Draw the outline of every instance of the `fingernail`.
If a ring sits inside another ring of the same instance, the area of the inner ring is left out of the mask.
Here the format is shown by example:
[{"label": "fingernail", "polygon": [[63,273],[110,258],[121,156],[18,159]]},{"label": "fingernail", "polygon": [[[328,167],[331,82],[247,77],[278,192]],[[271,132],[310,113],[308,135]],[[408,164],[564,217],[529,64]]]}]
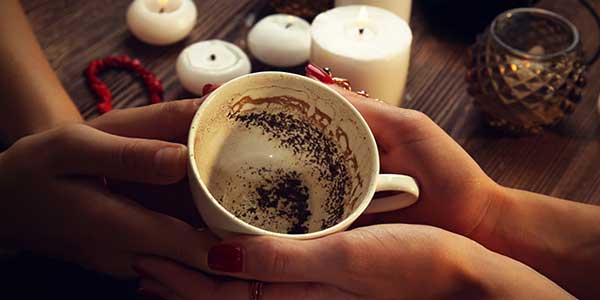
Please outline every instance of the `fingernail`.
[{"label": "fingernail", "polygon": [[216,84],[205,84],[203,87],[202,92],[203,96],[205,96],[207,95],[218,88],[220,86]]},{"label": "fingernail", "polygon": [[205,84],[202,89],[202,94],[205,95],[212,89],[213,85],[211,84]]},{"label": "fingernail", "polygon": [[160,294],[156,291],[153,291],[147,288],[145,288],[141,287],[137,289],[137,293],[142,296],[154,298],[152,299],[162,299]]},{"label": "fingernail", "polygon": [[327,84],[333,84],[334,82],[331,76],[324,71],[324,70],[317,66],[312,64],[308,64],[305,69],[306,73],[307,76],[311,76],[314,77],[320,81]]},{"label": "fingernail", "polygon": [[209,250],[208,257],[208,264],[209,268],[216,271],[231,272],[242,272],[243,260],[242,251],[241,247],[232,245],[223,244],[214,246]]},{"label": "fingernail", "polygon": [[141,277],[144,278],[153,279],[153,276],[148,272],[141,266],[138,264],[133,264],[131,267],[133,271]]},{"label": "fingernail", "polygon": [[160,173],[160,175],[169,177],[170,176],[179,176],[181,171],[181,165],[182,157],[186,155],[186,147],[182,146],[169,146],[161,149],[157,151],[154,157],[155,165],[157,169]]}]

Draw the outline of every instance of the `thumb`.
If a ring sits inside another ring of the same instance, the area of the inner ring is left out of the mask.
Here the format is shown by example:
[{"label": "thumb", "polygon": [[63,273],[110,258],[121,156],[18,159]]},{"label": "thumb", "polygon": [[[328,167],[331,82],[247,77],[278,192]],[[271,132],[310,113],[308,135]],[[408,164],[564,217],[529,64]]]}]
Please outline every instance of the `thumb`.
[{"label": "thumb", "polygon": [[180,144],[148,139],[127,138],[109,134],[85,125],[72,125],[53,132],[44,146],[48,149],[50,169],[63,175],[80,175],[103,176],[121,180],[142,182],[158,184],[169,184],[180,180],[185,175],[187,168],[187,148]]},{"label": "thumb", "polygon": [[242,278],[273,282],[317,282],[332,283],[333,279],[340,278],[343,271],[348,265],[348,244],[342,236],[332,236],[319,239],[302,241],[263,236],[258,237],[244,237],[228,240],[211,248],[208,254],[208,267],[215,272]]}]

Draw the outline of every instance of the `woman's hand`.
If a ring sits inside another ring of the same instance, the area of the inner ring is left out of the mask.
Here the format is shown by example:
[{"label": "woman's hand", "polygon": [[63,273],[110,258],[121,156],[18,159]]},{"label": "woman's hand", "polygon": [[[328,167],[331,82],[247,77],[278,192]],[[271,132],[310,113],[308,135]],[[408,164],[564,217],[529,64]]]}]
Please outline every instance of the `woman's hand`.
[{"label": "woman's hand", "polygon": [[111,112],[85,125],[72,125],[23,138],[0,156],[0,194],[4,196],[0,202],[0,245],[61,257],[99,271],[121,276],[132,276],[131,261],[135,255],[146,254],[166,257],[202,269],[206,269],[206,251],[215,240],[209,232],[199,232],[189,225],[177,219],[145,209],[138,204],[110,191],[105,180],[113,179],[163,185],[179,182],[185,175],[187,168],[187,149],[184,145],[163,141],[184,137],[199,103],[198,99],[166,103],[140,108]]},{"label": "woman's hand", "polygon": [[478,227],[484,218],[489,219],[495,215],[488,213],[496,194],[500,190],[499,186],[486,175],[472,158],[449,136],[445,132],[423,113],[413,110],[399,108],[367,98],[343,89],[332,83],[331,78],[319,68],[310,64],[307,68],[307,75],[328,84],[352,102],[366,120],[375,137],[379,149],[382,172],[404,174],[414,177],[418,182],[420,190],[419,200],[412,206],[396,211],[374,215],[366,215],[358,222],[363,224],[407,222],[434,225],[469,237],[476,230],[490,230]]},{"label": "woman's hand", "polygon": [[[395,107],[374,101],[331,85],[352,102],[365,118],[374,134],[379,146],[382,171],[412,175],[420,185],[420,198],[414,205],[401,210],[375,215],[364,215],[358,223],[366,224],[407,222],[434,225],[467,236],[488,248],[531,266],[581,299],[597,299],[600,294],[600,287],[594,277],[587,274],[600,270],[600,207],[573,202],[538,194],[505,188],[493,182],[467,153],[440,128],[426,116],[419,112]],[[322,70],[310,65],[307,69],[310,76],[325,82],[332,82]]]},{"label": "woman's hand", "polygon": [[[208,256],[209,267],[220,274],[267,282],[262,289],[262,300],[339,299],[548,299],[566,300],[574,298],[544,277],[522,264],[488,250],[476,243],[461,236],[431,226],[390,224],[359,228],[314,240],[300,241],[266,237],[241,237],[225,241],[211,249]],[[140,285],[142,290],[168,300],[231,299],[248,300],[249,296],[249,282],[242,280],[218,280],[186,268],[167,260],[146,257],[138,259],[136,266],[145,273]]]}]

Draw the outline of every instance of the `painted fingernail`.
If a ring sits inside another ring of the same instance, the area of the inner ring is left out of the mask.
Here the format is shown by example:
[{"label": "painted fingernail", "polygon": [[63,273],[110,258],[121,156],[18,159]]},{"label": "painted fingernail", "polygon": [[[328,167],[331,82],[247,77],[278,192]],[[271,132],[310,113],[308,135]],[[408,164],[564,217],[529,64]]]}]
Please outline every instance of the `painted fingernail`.
[{"label": "painted fingernail", "polygon": [[207,95],[218,88],[220,86],[217,84],[205,84],[203,87],[202,92],[203,96],[205,96]]},{"label": "painted fingernail", "polygon": [[208,257],[208,264],[209,268],[216,271],[229,272],[242,272],[243,261],[242,248],[239,246],[223,244],[214,246],[209,250]]},{"label": "painted fingernail", "polygon": [[131,267],[133,271],[141,277],[144,278],[153,279],[153,276],[148,272],[141,266],[138,264],[133,264]]},{"label": "painted fingernail", "polygon": [[324,71],[324,70],[317,66],[312,64],[308,64],[305,69],[306,73],[307,76],[311,76],[314,77],[320,81],[327,84],[333,84],[334,82],[331,76]]}]

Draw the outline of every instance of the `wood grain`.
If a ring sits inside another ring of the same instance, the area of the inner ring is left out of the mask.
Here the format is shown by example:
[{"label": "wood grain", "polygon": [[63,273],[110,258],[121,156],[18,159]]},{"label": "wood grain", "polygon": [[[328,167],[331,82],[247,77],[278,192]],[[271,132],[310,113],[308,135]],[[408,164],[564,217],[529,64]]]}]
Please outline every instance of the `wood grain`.
[{"label": "wood grain", "polygon": [[[411,22],[414,33],[410,71],[407,86],[406,107],[423,111],[460,143],[477,161],[489,175],[503,185],[529,190],[581,202],[600,204],[600,119],[596,111],[596,100],[600,91],[600,62],[589,68],[588,82],[583,99],[573,115],[541,136],[520,138],[503,136],[483,126],[480,113],[473,106],[471,97],[466,93],[463,60],[468,43],[437,34],[419,5],[415,5]],[[174,66],[177,56],[184,47],[196,41],[216,38],[229,40],[243,46],[247,31],[246,20],[251,14],[256,18],[269,13],[265,0],[197,0],[198,23],[188,40],[166,47],[156,47],[143,44],[130,35],[125,24],[125,11],[130,2],[102,0],[90,1],[26,0],[24,6],[45,52],[69,93],[84,116],[89,119],[97,115],[94,96],[88,91],[82,73],[90,60],[117,54],[127,54],[138,58],[164,82],[166,99],[192,97],[180,87],[175,75]],[[600,33],[590,15],[574,1],[545,0],[538,5],[562,13],[579,27],[586,52],[591,53],[600,42]],[[127,74],[110,72],[102,76],[113,92],[115,108],[145,105],[147,100],[141,83]],[[272,69],[253,60],[253,71]],[[286,69],[286,71],[301,72],[302,68]],[[593,1],[596,9],[600,11],[600,2]]]}]

